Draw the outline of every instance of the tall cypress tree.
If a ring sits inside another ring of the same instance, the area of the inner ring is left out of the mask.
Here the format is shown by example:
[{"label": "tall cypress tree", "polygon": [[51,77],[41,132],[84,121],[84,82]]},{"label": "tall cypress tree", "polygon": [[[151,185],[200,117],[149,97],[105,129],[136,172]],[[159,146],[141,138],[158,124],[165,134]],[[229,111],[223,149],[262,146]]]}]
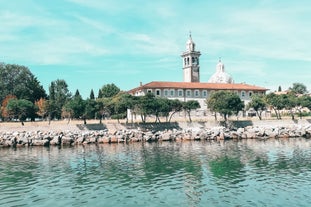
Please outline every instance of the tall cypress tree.
[{"label": "tall cypress tree", "polygon": [[93,100],[95,99],[95,97],[93,89],[91,89],[90,95],[90,99]]}]

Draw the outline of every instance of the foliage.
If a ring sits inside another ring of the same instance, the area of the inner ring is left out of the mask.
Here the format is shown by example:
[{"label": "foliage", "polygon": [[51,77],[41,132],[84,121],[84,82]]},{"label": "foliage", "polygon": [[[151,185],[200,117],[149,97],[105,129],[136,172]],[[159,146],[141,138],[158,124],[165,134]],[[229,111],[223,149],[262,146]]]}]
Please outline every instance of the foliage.
[{"label": "foliage", "polygon": [[110,111],[111,111],[113,115],[112,118],[115,119],[122,119],[127,117],[127,109],[132,107],[133,105],[133,100],[131,95],[127,93],[123,92],[120,92],[112,98],[109,104],[110,108],[111,108]]},{"label": "foliage", "polygon": [[93,89],[91,89],[90,96],[89,98],[92,100],[95,100],[95,97]]},{"label": "foliage", "polygon": [[134,104],[133,102],[135,112],[141,115],[142,122],[145,123],[147,115],[152,115],[155,110],[156,103],[155,99],[155,95],[151,93],[147,93],[145,96],[141,96],[134,99]]},{"label": "foliage", "polygon": [[285,107],[283,102],[281,100],[280,96],[273,93],[269,93],[271,94],[266,95],[265,100],[268,105],[275,111],[275,116],[276,114],[277,119],[281,119],[281,114],[280,116],[279,110],[283,109]]},{"label": "foliage", "polygon": [[4,100],[6,96],[10,95],[14,95],[19,99],[25,99],[30,101],[33,103],[41,98],[46,98],[46,93],[42,86],[34,75],[30,71],[27,67],[19,65],[13,64],[8,64],[0,63],[0,103]]},{"label": "foliage", "polygon": [[262,112],[266,109],[266,105],[267,105],[265,101],[263,96],[255,95],[253,95],[252,98],[251,102],[249,102],[248,106],[247,104],[247,109],[253,108],[256,112],[257,115],[260,120],[262,119]]},{"label": "foliage", "polygon": [[294,113],[293,109],[299,105],[298,100],[298,99],[295,95],[291,93],[289,94],[285,94],[277,95],[273,93],[269,93],[271,94],[266,95],[266,101],[269,106],[275,111],[275,116],[276,114],[277,119],[281,119],[281,117],[280,110],[284,109],[289,110],[293,120],[294,118]]},{"label": "foliage", "polygon": [[71,96],[71,94],[68,89],[68,86],[65,80],[63,80],[57,79],[56,81],[52,81],[50,86],[49,89],[49,96],[48,109],[50,116],[50,118],[55,118],[60,119],[62,110],[63,107]]},{"label": "foliage", "polygon": [[103,118],[108,117],[110,117],[111,113],[111,108],[110,104],[111,98],[97,98],[96,101],[96,111],[101,123]]},{"label": "foliage", "polygon": [[75,93],[74,97],[79,97],[77,96],[81,97],[79,90],[77,89]]},{"label": "foliage", "polygon": [[295,94],[305,94],[309,91],[307,91],[307,87],[302,83],[293,83],[293,86],[289,88],[290,91]]},{"label": "foliage", "polygon": [[30,118],[33,120],[34,120],[35,114],[37,110],[37,109],[34,104],[30,101],[23,99],[10,99],[6,107],[9,115],[12,119],[19,119],[22,123],[23,126],[23,121],[27,120],[26,119],[26,118]]},{"label": "foliage", "polygon": [[102,87],[100,91],[101,91],[101,95],[99,92],[99,96],[102,96],[98,98],[110,98],[116,95],[120,92],[120,90],[116,85],[112,83],[113,84],[107,84]]},{"label": "foliage", "polygon": [[210,97],[207,100],[207,104],[210,110],[214,112],[217,112],[223,115],[223,116],[226,122],[227,120],[227,116],[229,116],[233,114],[236,114],[244,108],[244,103],[243,103],[238,95],[232,92],[226,91],[218,91],[213,93],[212,93]]},{"label": "foliage", "polygon": [[85,100],[85,110],[83,116],[87,119],[94,119],[96,115],[97,109],[97,102],[93,99],[89,99]]},{"label": "foliage", "polygon": [[76,95],[68,101],[66,103],[63,108],[63,109],[69,116],[69,118],[75,118],[77,119],[82,118],[83,114],[84,116],[85,108],[85,102],[80,95],[76,93]]},{"label": "foliage", "polygon": [[1,109],[1,114],[2,118],[6,119],[10,117],[9,116],[7,109],[7,106],[8,102],[12,99],[17,99],[16,96],[12,95],[7,95],[2,102]]},{"label": "foliage", "polygon": [[168,121],[170,122],[172,117],[174,114],[183,110],[183,104],[180,100],[176,99],[174,100],[169,100],[169,104],[171,115],[170,113]]},{"label": "foliage", "polygon": [[42,98],[41,98],[35,102],[35,106],[37,106],[38,110],[36,113],[41,117],[44,118],[48,112],[48,103],[46,99]]},{"label": "foliage", "polygon": [[200,108],[200,103],[199,105],[198,101],[194,100],[190,100],[186,102],[183,102],[182,107],[186,112],[188,115],[190,123],[191,122],[192,122],[191,118],[191,114],[190,116],[192,110],[194,110]]},{"label": "foliage", "polygon": [[308,108],[310,111],[311,109],[311,96],[303,95],[305,96],[300,96],[298,99],[298,103],[300,106]]}]

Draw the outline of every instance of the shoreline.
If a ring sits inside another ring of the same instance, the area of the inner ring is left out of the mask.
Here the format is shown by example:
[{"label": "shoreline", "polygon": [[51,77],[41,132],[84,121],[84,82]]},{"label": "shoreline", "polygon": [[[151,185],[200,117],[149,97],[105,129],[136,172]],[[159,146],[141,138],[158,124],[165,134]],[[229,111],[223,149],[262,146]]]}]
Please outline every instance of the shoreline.
[{"label": "shoreline", "polygon": [[253,139],[288,138],[302,137],[307,138],[311,138],[311,120],[307,119],[299,120],[253,120],[229,121],[229,127],[224,127],[222,122],[212,121],[180,122],[164,123],[128,124],[111,121],[106,121],[99,125],[98,120],[89,121],[89,124],[84,125],[81,121],[53,121],[49,126],[47,122],[26,122],[23,127],[18,123],[0,123],[0,148],[9,147],[46,146],[71,146],[85,144],[126,143],[137,142],[178,141],[206,140]]}]

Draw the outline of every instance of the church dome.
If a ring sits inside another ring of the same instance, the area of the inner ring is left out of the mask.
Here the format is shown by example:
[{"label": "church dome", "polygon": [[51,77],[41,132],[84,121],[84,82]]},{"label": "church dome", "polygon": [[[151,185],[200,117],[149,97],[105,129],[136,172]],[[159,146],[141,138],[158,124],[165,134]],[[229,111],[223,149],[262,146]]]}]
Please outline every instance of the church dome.
[{"label": "church dome", "polygon": [[211,83],[234,83],[233,79],[232,78],[229,74],[225,72],[224,68],[224,64],[223,64],[220,59],[219,62],[216,66],[216,71],[211,77],[208,82]]}]

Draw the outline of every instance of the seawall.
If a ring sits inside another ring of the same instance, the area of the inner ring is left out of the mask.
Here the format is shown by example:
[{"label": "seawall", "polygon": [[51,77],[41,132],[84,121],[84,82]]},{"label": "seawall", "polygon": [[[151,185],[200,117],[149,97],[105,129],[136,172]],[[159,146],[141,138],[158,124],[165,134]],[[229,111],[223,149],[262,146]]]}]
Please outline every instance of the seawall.
[{"label": "seawall", "polygon": [[214,121],[196,122],[149,123],[143,124],[121,124],[114,122],[107,122],[100,124],[95,122],[85,125],[76,121],[68,123],[64,122],[54,122],[50,124],[43,122],[26,123],[23,127],[18,123],[0,123],[0,147],[14,147],[37,146],[69,146],[81,144],[125,143],[136,142],[167,141],[211,140],[242,139],[258,139],[302,137],[311,138],[311,124],[309,119],[302,119],[300,120],[266,120],[262,121],[256,120],[231,121],[228,123]]}]

